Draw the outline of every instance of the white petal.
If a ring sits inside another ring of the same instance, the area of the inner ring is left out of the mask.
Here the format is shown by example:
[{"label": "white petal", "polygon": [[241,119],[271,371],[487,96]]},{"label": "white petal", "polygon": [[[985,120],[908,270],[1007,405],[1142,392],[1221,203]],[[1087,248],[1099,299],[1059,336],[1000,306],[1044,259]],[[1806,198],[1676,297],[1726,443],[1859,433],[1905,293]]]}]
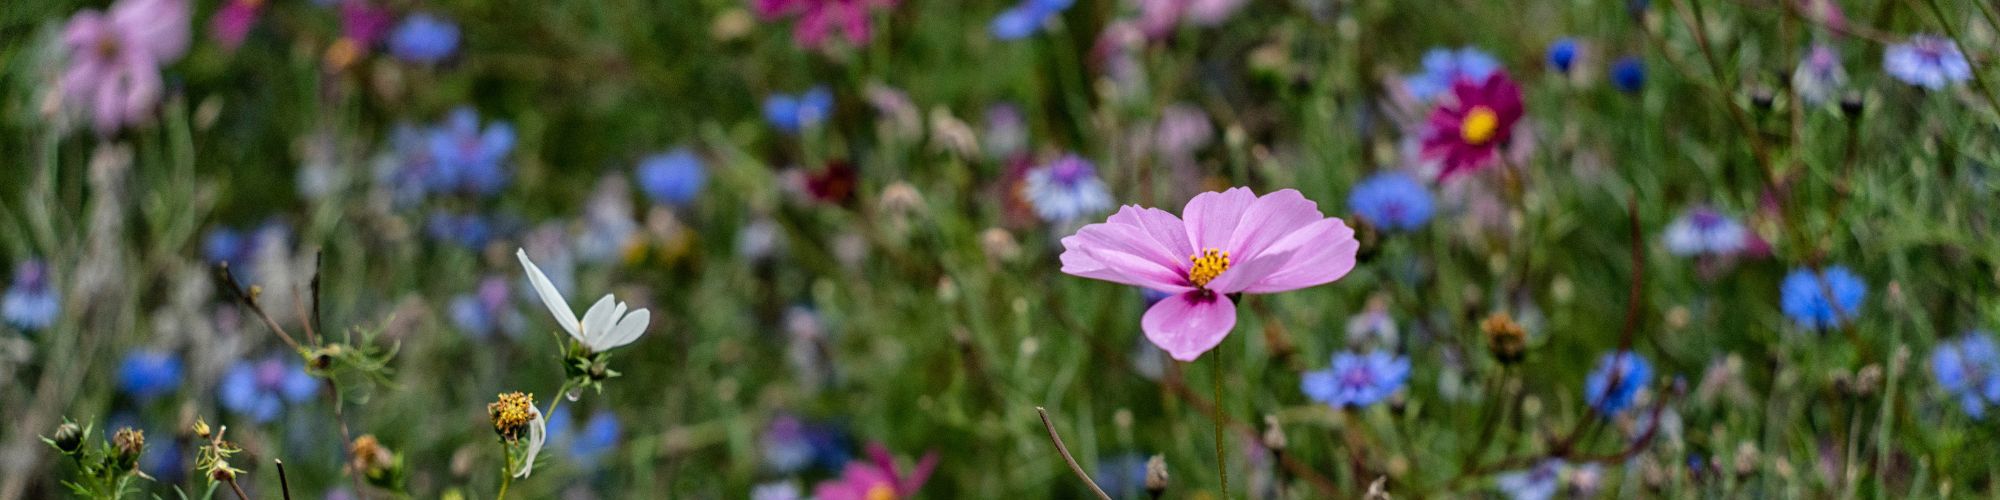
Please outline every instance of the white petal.
[{"label": "white petal", "polygon": [[595,346],[603,340],[607,333],[617,320],[616,311],[617,307],[613,295],[607,294],[598,301],[585,313],[581,325],[582,333],[577,337],[594,352],[599,351]]},{"label": "white petal", "polygon": [[521,470],[514,475],[514,477],[528,477],[531,473],[536,457],[545,444],[547,439],[546,422],[538,408],[530,408],[532,417],[529,423],[530,430],[528,447],[523,461]]},{"label": "white petal", "polygon": [[581,339],[578,320],[566,300],[554,286],[547,277],[529,258],[523,249],[517,249],[517,256],[523,266],[531,284],[560,326],[571,335]]},{"label": "white petal", "polygon": [[609,333],[601,347],[593,347],[593,349],[610,349],[629,344],[641,336],[650,323],[650,312],[645,309],[639,309],[624,317]]}]

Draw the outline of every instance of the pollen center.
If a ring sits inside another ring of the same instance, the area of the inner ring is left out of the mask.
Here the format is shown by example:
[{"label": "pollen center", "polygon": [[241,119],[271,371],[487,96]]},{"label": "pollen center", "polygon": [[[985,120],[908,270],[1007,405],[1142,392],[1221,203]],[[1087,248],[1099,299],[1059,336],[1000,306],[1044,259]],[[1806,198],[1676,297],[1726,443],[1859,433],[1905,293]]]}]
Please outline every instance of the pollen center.
[{"label": "pollen center", "polygon": [[1189,281],[1199,287],[1204,287],[1230,267],[1231,262],[1229,253],[1207,248],[1200,254],[1189,256],[1193,265],[1189,272]]},{"label": "pollen center", "polygon": [[1461,123],[1461,135],[1464,142],[1473,145],[1482,145],[1492,140],[1498,130],[1498,116],[1491,108],[1484,106],[1475,106],[1468,111]]},{"label": "pollen center", "polygon": [[519,392],[512,392],[499,395],[494,403],[489,404],[489,412],[494,424],[496,432],[505,440],[512,441],[520,438],[533,418],[533,396]]},{"label": "pollen center", "polygon": [[898,497],[893,487],[887,484],[877,484],[870,488],[865,495],[865,500],[894,500]]}]

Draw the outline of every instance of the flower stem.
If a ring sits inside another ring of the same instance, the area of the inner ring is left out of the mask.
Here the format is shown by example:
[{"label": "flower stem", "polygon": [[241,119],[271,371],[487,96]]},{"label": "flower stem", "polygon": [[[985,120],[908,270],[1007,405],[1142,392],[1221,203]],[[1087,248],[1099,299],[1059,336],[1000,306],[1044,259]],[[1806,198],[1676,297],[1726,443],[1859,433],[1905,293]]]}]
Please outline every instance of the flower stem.
[{"label": "flower stem", "polygon": [[1227,423],[1224,408],[1222,384],[1223,370],[1221,357],[1218,353],[1210,352],[1212,362],[1213,372],[1211,380],[1214,402],[1214,436],[1217,473],[1220,484],[1220,490],[1224,498],[1228,498],[1229,489],[1225,445],[1225,427]]},{"label": "flower stem", "polygon": [[503,442],[503,467],[498,490],[496,496],[496,500],[505,500],[513,475],[514,464],[512,444]]}]

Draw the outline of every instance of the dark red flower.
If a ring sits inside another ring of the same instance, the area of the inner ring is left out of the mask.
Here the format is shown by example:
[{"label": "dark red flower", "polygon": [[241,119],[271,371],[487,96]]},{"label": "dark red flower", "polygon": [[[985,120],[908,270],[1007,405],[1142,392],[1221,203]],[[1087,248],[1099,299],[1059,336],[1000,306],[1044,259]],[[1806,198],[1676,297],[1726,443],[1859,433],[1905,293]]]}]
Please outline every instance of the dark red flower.
[{"label": "dark red flower", "polygon": [[1438,178],[1442,180],[1454,175],[1490,166],[1510,140],[1516,123],[1522,116],[1524,109],[1520,88],[1503,72],[1495,72],[1482,82],[1461,80],[1453,84],[1453,99],[1437,107],[1430,116],[1422,151],[1423,159],[1439,161],[1443,164]]}]

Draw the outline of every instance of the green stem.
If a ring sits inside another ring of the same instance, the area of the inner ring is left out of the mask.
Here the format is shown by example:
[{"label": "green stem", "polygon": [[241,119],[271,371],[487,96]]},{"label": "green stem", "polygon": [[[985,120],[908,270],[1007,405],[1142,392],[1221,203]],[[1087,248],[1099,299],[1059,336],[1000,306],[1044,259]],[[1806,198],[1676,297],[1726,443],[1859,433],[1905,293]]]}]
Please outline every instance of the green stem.
[{"label": "green stem", "polygon": [[503,442],[503,467],[498,490],[496,496],[496,500],[503,500],[505,499],[512,480],[515,466],[514,462],[513,445],[510,443]]},{"label": "green stem", "polygon": [[1224,372],[1220,354],[1212,351],[1210,355],[1214,370],[1211,378],[1214,403],[1214,437],[1217,472],[1220,484],[1220,490],[1224,498],[1228,498],[1229,489],[1225,445],[1225,438],[1226,414],[1224,410],[1222,377]]}]

